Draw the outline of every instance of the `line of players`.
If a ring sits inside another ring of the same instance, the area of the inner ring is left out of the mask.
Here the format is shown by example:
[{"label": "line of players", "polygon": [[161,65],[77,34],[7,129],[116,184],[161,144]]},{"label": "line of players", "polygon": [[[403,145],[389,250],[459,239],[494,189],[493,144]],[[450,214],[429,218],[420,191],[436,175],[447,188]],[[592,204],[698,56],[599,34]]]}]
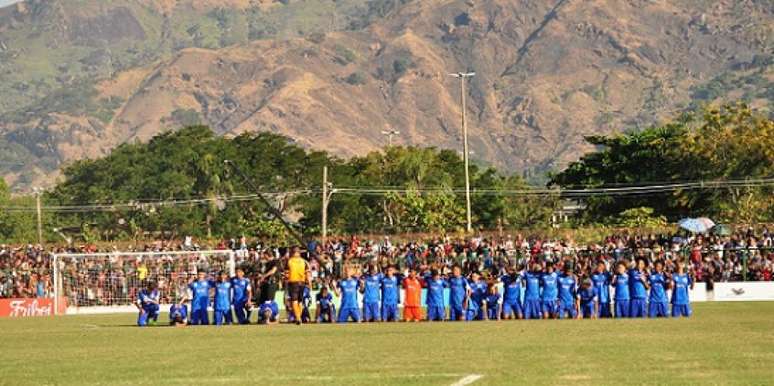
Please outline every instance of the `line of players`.
[{"label": "line of players", "polygon": [[[304,289],[301,318],[303,322],[396,321],[401,320],[398,305],[403,304],[403,321],[442,321],[569,318],[643,318],[691,316],[689,289],[693,289],[693,280],[679,263],[675,274],[665,273],[662,261],[656,262],[652,270],[645,270],[645,260],[637,260],[630,270],[624,261],[616,263],[614,273],[609,272],[603,262],[599,262],[592,274],[580,282],[571,268],[565,268],[563,273],[556,273],[552,264],[533,264],[530,270],[520,271],[511,267],[499,280],[485,280],[476,272],[464,277],[459,266],[453,266],[451,275],[442,276],[435,270],[422,275],[411,269],[406,277],[400,277],[392,266],[382,273],[373,268],[361,277],[352,269],[347,278],[338,281],[332,289],[341,300],[337,313],[333,296],[326,286],[315,295],[316,311],[313,319],[309,310],[312,302],[309,287]],[[248,324],[253,307],[251,283],[242,270],[238,270],[232,279],[222,272],[217,281],[210,281],[203,272],[189,286],[191,294],[191,311],[189,317],[185,299],[170,308],[170,324],[209,324],[207,308],[210,302],[210,290],[214,290],[214,325],[233,323],[232,310],[239,324]],[[158,318],[158,291],[152,285],[140,293],[137,304],[139,310],[138,325],[142,326]],[[279,314],[279,306],[272,299],[258,306],[258,323],[277,323]],[[423,318],[421,297],[424,291],[426,313]],[[672,288],[671,300],[667,298],[667,291]],[[294,322],[293,313],[289,313],[289,321]],[[499,292],[499,283],[503,284],[503,293]],[[401,287],[405,293],[401,299]],[[449,295],[444,299],[446,288]]]}]

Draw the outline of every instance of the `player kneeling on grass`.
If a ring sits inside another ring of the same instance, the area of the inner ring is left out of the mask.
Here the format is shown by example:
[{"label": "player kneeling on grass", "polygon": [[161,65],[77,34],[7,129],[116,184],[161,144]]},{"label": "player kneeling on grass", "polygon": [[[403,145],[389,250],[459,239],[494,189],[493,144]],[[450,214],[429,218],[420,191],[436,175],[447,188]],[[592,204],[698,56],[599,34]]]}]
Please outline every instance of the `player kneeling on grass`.
[{"label": "player kneeling on grass", "polygon": [[188,311],[188,307],[184,304],[177,303],[170,306],[169,315],[169,324],[172,326],[185,326],[187,323]]},{"label": "player kneeling on grass", "polygon": [[447,282],[442,278],[437,270],[432,270],[431,275],[425,279],[425,284],[427,288],[426,298],[427,316],[427,321],[444,321],[446,315],[444,301],[444,290],[447,286]]},{"label": "player kneeling on grass", "polygon": [[272,300],[273,301],[267,301],[261,304],[258,310],[258,324],[274,324],[278,323],[279,310],[276,302]]},{"label": "player kneeling on grass", "polygon": [[381,285],[381,298],[382,302],[381,315],[383,321],[388,321],[395,322],[399,320],[398,305],[400,301],[399,288],[399,280],[396,276],[394,267],[391,266],[387,268],[387,274],[382,278]]},{"label": "player kneeling on grass", "polygon": [[233,292],[232,294],[232,285],[227,274],[225,272],[221,272],[216,287],[214,302],[214,321],[215,325],[222,325],[224,324],[229,325],[233,323],[231,309]]},{"label": "player kneeling on grass", "polygon": [[502,312],[501,297],[497,287],[496,283],[493,282],[488,284],[487,293],[482,305],[484,315],[486,320],[500,320]]},{"label": "player kneeling on grass", "polygon": [[672,296],[671,300],[672,306],[672,317],[678,317],[682,316],[686,317],[690,317],[692,312],[691,311],[689,297],[689,288],[693,289],[694,284],[692,279],[689,275],[685,273],[683,262],[678,262],[677,267],[677,273],[673,274],[671,279],[672,291]]},{"label": "player kneeling on grass", "polygon": [[566,317],[572,319],[576,319],[578,315],[577,307],[578,309],[577,283],[572,267],[567,266],[564,270],[564,274],[559,279],[559,304],[558,315],[559,319],[563,319]]},{"label": "player kneeling on grass", "polygon": [[590,279],[587,279],[582,282],[581,288],[578,294],[580,305],[581,314],[584,319],[596,319],[599,314],[598,307],[599,307],[597,291]]},{"label": "player kneeling on grass", "polygon": [[461,275],[462,270],[460,266],[455,264],[452,269],[452,276],[447,280],[450,289],[449,294],[449,320],[456,321],[461,321],[465,320],[466,314],[466,303],[470,292],[468,282],[466,278]]},{"label": "player kneeling on grass", "polygon": [[542,310],[540,298],[540,295],[542,268],[540,264],[536,263],[532,266],[532,270],[527,272],[524,276],[524,283],[525,289],[523,309],[525,319],[542,319]]},{"label": "player kneeling on grass", "polygon": [[140,291],[136,305],[139,310],[139,314],[137,322],[137,325],[141,327],[148,325],[148,324],[153,325],[157,322],[159,313],[159,292],[155,283],[149,283],[146,288]]},{"label": "player kneeling on grass", "polygon": [[382,275],[377,270],[376,266],[371,266],[368,275],[363,276],[361,283],[361,290],[363,294],[363,319],[367,322],[376,322],[381,321],[380,302],[380,294],[382,279]]},{"label": "player kneeling on grass", "polygon": [[319,323],[332,323],[335,319],[335,306],[333,303],[333,298],[326,286],[323,286],[320,291],[316,295],[316,315],[315,320]]},{"label": "player kneeling on grass", "polygon": [[503,302],[502,307],[503,318],[508,319],[521,319],[524,317],[521,303],[521,283],[522,279],[516,270],[512,265],[507,268],[507,274],[501,277],[501,281],[504,287]]},{"label": "player kneeling on grass", "polygon": [[358,279],[355,277],[354,270],[350,268],[349,278],[341,280],[336,288],[334,287],[337,296],[341,299],[339,312],[337,320],[338,323],[345,323],[351,320],[358,323],[361,321],[359,308],[357,298],[359,283]]},{"label": "player kneeling on grass", "polygon": [[612,280],[615,290],[615,318],[627,318],[629,314],[630,291],[629,290],[629,276],[626,272],[626,266],[623,261],[619,261],[616,265],[616,273]]},{"label": "player kneeling on grass", "polygon": [[655,272],[651,273],[648,278],[650,286],[650,291],[648,309],[648,314],[650,318],[661,317],[667,317],[669,316],[667,308],[668,299],[666,293],[666,278],[663,272],[663,262],[657,261],[655,264]]}]

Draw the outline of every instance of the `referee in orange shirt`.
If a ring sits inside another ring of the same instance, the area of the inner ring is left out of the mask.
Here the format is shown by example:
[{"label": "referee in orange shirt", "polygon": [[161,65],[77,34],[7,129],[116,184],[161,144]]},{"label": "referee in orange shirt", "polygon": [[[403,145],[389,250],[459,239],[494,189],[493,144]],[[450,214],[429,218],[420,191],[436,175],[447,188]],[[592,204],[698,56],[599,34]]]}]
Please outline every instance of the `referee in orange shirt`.
[{"label": "referee in orange shirt", "polygon": [[287,289],[291,302],[292,311],[295,317],[295,321],[297,325],[301,325],[301,318],[302,310],[301,303],[305,286],[309,285],[311,289],[311,282],[309,272],[309,266],[306,260],[302,258],[298,247],[292,247],[290,258],[287,263]]}]

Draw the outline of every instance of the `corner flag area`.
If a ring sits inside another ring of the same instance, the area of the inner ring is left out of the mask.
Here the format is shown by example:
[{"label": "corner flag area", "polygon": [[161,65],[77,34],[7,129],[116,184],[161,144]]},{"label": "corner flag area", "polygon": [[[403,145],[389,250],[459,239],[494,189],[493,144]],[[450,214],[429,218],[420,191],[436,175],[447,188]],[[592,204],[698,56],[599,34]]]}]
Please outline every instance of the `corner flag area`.
[{"label": "corner flag area", "polygon": [[183,385],[198,384],[344,385],[464,385],[559,384],[587,385],[614,384],[766,384],[774,380],[774,302],[714,302],[695,304],[695,315],[686,319],[626,319],[412,323],[381,323],[377,324],[204,326],[136,328],[134,314],[90,315],[19,319],[1,319],[0,385],[75,384],[82,385],[109,384]]}]

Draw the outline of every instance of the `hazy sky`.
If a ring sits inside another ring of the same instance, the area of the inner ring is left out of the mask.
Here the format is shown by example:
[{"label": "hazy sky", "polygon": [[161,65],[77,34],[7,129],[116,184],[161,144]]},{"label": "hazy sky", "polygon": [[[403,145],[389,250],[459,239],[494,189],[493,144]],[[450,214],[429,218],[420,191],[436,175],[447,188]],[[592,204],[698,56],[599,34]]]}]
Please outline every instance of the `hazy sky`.
[{"label": "hazy sky", "polygon": [[0,7],[2,7],[18,2],[22,0],[0,0]]}]

